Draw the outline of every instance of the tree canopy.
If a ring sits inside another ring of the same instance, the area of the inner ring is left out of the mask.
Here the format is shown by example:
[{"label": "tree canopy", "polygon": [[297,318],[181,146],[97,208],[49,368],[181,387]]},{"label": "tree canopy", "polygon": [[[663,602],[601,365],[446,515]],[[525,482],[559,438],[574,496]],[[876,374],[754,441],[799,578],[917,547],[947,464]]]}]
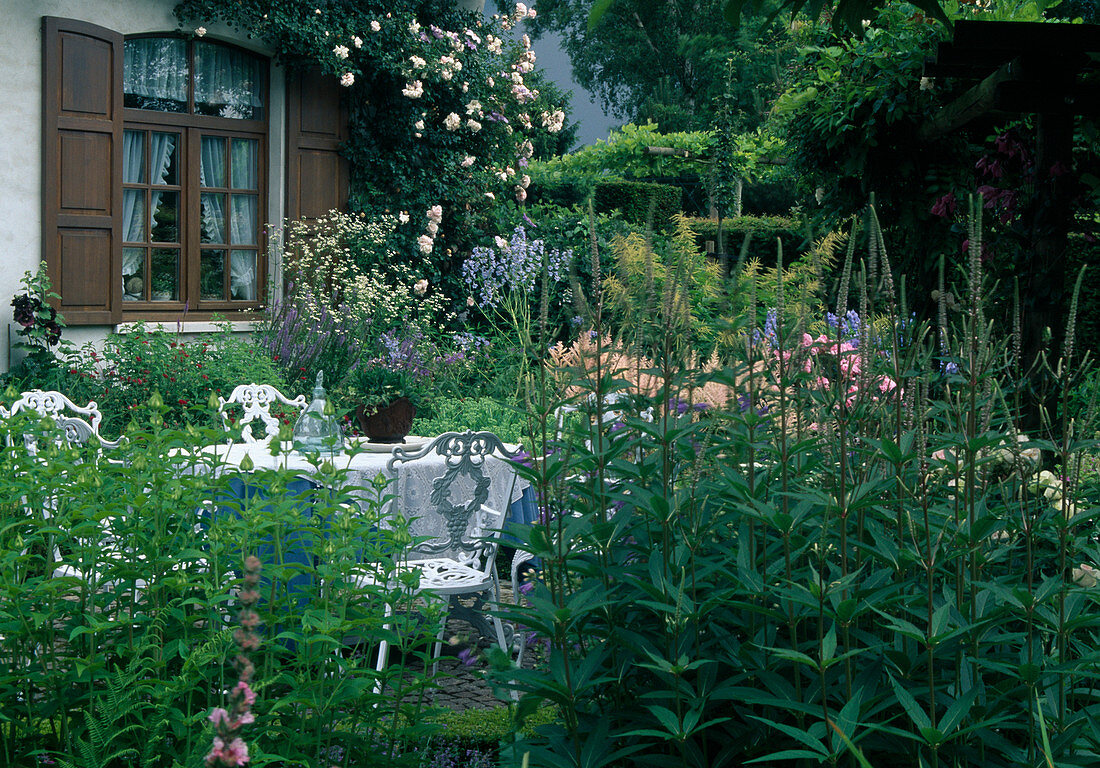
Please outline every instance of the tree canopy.
[{"label": "tree canopy", "polygon": [[597,25],[588,24],[591,0],[538,0],[538,17],[528,23],[528,29],[535,38],[549,31],[558,34],[571,61],[575,80],[593,93],[615,115],[636,122],[654,121],[665,131],[695,130],[713,127],[717,99],[730,88],[734,90],[744,128],[753,129],[764,117],[768,102],[778,94],[781,69],[793,51],[779,23],[757,17],[736,30],[720,21],[725,0],[685,1],[619,0],[605,12]]}]

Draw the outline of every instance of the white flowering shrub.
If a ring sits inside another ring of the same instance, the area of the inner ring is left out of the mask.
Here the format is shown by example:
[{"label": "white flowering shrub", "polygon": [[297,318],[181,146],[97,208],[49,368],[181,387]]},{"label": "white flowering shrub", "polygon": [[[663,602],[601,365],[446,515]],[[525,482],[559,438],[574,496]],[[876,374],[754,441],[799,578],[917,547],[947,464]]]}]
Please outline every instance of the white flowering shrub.
[{"label": "white flowering shrub", "polygon": [[394,216],[370,217],[333,211],[320,219],[307,222],[289,222],[281,234],[285,265],[285,293],[270,308],[261,337],[263,346],[280,366],[289,385],[312,381],[318,371],[325,370],[326,380],[341,384],[362,357],[371,355],[378,339],[396,329],[426,338],[439,335],[440,325],[449,321],[446,311],[451,301],[443,291],[433,288],[421,265],[396,259],[387,241],[400,221]]},{"label": "white flowering shrub", "polygon": [[351,135],[342,150],[351,163],[350,208],[365,211],[420,211],[439,206],[442,212],[432,228],[414,214],[396,229],[393,240],[404,245],[394,253],[400,259],[431,255],[437,263],[452,263],[438,270],[436,277],[457,273],[459,256],[488,225],[498,200],[526,198],[526,187],[519,183],[535,146],[546,146],[546,138],[564,130],[564,105],[548,101],[551,89],[541,82],[528,36],[515,40],[506,32],[535,15],[534,9],[519,4],[506,16],[487,20],[452,3],[431,3],[335,0],[311,7],[293,0],[183,0],[176,5],[177,16],[192,27],[221,21],[252,37],[263,40],[285,59],[318,67],[345,85]]}]

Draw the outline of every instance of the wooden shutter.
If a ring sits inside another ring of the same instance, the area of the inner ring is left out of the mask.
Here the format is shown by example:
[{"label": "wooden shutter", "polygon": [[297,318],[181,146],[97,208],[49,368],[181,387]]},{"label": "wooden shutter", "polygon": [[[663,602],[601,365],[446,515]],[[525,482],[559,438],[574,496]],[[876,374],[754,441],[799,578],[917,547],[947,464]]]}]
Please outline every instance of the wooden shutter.
[{"label": "wooden shutter", "polygon": [[334,209],[345,210],[348,199],[348,161],[339,154],[339,147],[347,138],[347,114],[341,103],[342,88],[335,76],[321,74],[315,70],[288,74],[288,135],[287,214],[289,219],[317,218]]},{"label": "wooden shutter", "polygon": [[43,126],[43,253],[54,289],[61,297],[59,310],[69,324],[105,324],[118,322],[121,317],[122,129],[123,35],[85,22],[49,17],[44,18]]}]

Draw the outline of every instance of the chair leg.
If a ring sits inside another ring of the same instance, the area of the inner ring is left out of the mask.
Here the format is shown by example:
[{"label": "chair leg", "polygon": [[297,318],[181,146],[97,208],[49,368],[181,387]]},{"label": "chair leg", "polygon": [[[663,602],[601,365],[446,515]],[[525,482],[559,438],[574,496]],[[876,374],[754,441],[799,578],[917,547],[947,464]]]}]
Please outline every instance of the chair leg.
[{"label": "chair leg", "polygon": [[[383,683],[381,674],[388,663],[389,643],[384,637],[379,643],[376,667],[377,677],[374,688],[375,695],[382,693]],[[393,613],[393,608],[391,604],[386,603],[384,609],[384,619],[388,619]],[[392,626],[387,623],[383,623],[384,631]]]},{"label": "chair leg", "polygon": [[438,672],[438,667],[442,646],[442,642],[446,627],[447,618],[446,614],[442,619],[440,627],[436,635],[436,640],[434,644],[432,657],[433,661],[432,671],[434,677]]}]

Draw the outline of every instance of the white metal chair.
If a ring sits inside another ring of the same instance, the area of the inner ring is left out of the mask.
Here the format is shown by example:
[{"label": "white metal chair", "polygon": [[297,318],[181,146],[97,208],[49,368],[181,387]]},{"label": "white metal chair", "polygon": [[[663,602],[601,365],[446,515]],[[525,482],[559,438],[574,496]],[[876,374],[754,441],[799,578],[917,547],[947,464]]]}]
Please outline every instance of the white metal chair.
[{"label": "white metal chair", "polygon": [[[87,444],[94,435],[102,448],[119,448],[123,438],[113,441],[105,440],[98,431],[103,416],[94,400],[84,407],[78,406],[62,393],[55,391],[31,390],[22,393],[9,410],[0,405],[0,415],[5,421],[25,412],[32,412],[54,421],[58,429],[53,438],[60,443],[73,446]],[[97,589],[110,589],[117,585],[117,581],[101,579],[98,573],[83,570],[67,561],[55,539],[51,547],[51,558],[55,566],[51,574],[53,578],[75,578]],[[111,529],[112,519],[107,517],[99,521],[98,527],[100,534],[94,541],[84,542],[84,548],[94,547],[106,560],[123,556],[118,540]],[[53,518],[61,502],[57,495],[46,495],[41,500],[41,515],[47,520]],[[38,452],[38,433],[23,431],[22,436],[27,452],[37,461],[42,461]],[[143,579],[132,580],[135,600],[147,586]],[[6,431],[9,445],[16,443],[9,427]],[[29,514],[36,514],[25,497],[23,503]],[[75,412],[76,416],[69,415],[68,411]]]},{"label": "white metal chair", "polygon": [[[277,436],[280,426],[279,419],[271,414],[271,405],[281,403],[302,412],[308,406],[304,394],[290,400],[274,387],[266,384],[250,383],[236,386],[228,398],[218,398],[220,412],[224,427],[228,433],[231,428],[229,412],[231,406],[240,405],[244,412],[239,422],[242,426],[242,440],[247,443],[254,443]],[[257,439],[253,436],[251,422],[258,419],[265,425],[265,437]]]},{"label": "white metal chair", "polygon": [[[484,597],[488,593],[492,602],[499,602],[500,594],[495,559],[505,514],[485,506],[491,482],[482,469],[489,457],[510,458],[514,456],[493,433],[468,431],[463,433],[444,433],[422,448],[410,452],[397,446],[388,464],[389,473],[397,477],[397,491],[392,514],[401,514],[411,520],[410,530],[417,542],[408,557],[398,563],[398,571],[417,571],[419,575],[418,591],[448,598],[449,606],[437,635],[433,655],[438,664],[447,617],[453,615],[466,620],[484,636],[494,637],[503,651],[508,652],[511,632],[494,613],[486,620]],[[388,642],[380,643],[377,668],[380,673],[387,663]],[[406,491],[406,487],[427,487],[431,489],[426,500]],[[360,585],[378,585],[378,580],[365,572],[356,577]],[[470,607],[464,606],[457,598],[472,595],[475,603]],[[433,474],[431,483],[424,483],[419,471]]]},{"label": "white metal chair", "polygon": [[[10,411],[0,406],[0,416],[8,418],[25,411],[32,411],[44,417],[52,418],[61,429],[62,436],[65,441],[74,444],[85,444],[94,435],[104,448],[117,448],[121,443],[121,439],[110,441],[103,438],[99,431],[102,415],[95,400],[83,407],[79,406],[59,391],[31,390],[22,393],[12,405]],[[68,412],[78,414],[73,417]]]}]

